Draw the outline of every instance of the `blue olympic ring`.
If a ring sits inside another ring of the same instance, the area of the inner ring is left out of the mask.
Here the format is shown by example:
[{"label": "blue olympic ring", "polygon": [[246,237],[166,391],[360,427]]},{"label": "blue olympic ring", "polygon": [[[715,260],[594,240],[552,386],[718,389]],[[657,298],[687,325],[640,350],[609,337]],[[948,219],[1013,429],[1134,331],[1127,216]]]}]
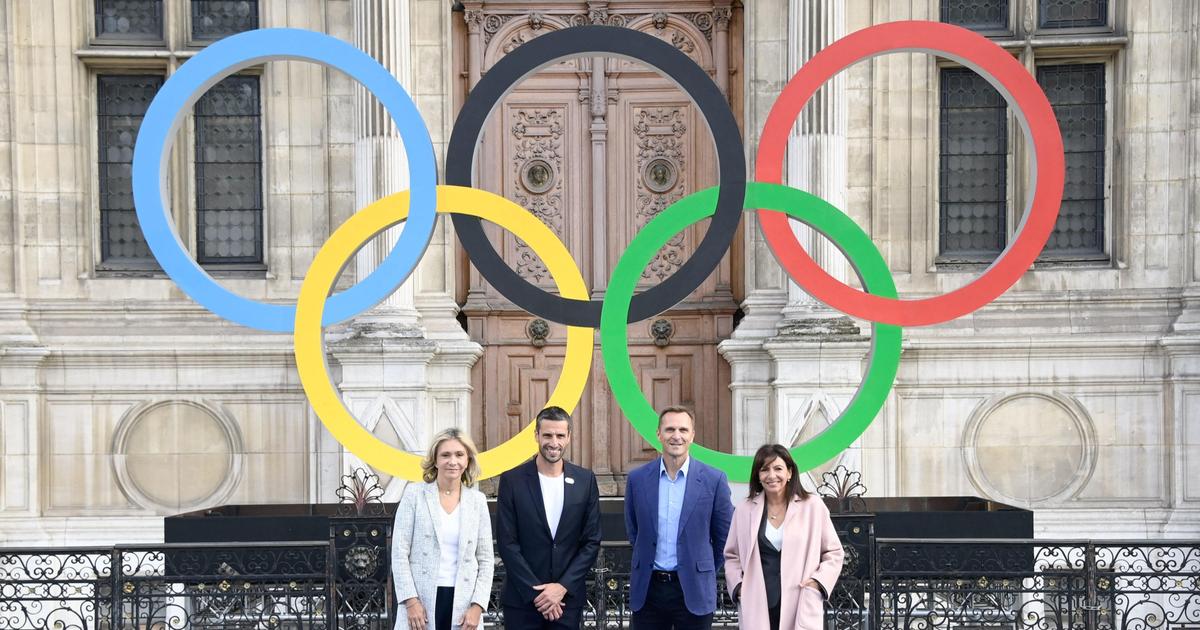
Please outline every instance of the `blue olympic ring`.
[{"label": "blue olympic ring", "polygon": [[250,66],[274,60],[292,59],[315,62],[345,72],[373,93],[395,121],[408,156],[411,193],[408,218],[393,249],[369,277],[331,298],[322,321],[325,326],[346,320],[374,306],[401,285],[412,272],[429,243],[436,220],[437,173],[433,145],[424,121],[408,93],[382,65],[360,50],[332,36],[305,30],[277,28],[249,31],[214,42],[185,63],[162,85],[146,112],[136,142],[132,166],[132,185],[137,217],[148,246],[166,274],[194,300],[219,316],[249,327],[274,332],[293,332],[296,308],[292,305],[266,304],[238,296],[221,286],[195,262],[175,231],[168,210],[166,185],[162,173],[184,113],[211,87],[226,76]]}]

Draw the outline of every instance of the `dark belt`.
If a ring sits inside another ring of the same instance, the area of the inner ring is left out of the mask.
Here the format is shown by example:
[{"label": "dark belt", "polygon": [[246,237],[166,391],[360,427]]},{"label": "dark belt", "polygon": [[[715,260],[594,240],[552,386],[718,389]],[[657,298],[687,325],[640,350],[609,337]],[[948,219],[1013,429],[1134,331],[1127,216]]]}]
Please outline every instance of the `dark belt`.
[{"label": "dark belt", "polygon": [[677,582],[679,578],[677,572],[673,571],[666,571],[652,570],[652,580],[666,583]]}]

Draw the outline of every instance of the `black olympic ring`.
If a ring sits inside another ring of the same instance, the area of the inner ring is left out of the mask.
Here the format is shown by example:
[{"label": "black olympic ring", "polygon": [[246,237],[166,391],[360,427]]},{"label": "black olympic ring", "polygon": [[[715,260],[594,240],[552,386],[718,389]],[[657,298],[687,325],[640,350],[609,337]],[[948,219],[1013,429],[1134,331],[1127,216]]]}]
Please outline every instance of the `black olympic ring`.
[{"label": "black olympic ring", "polygon": [[[547,33],[521,45],[495,63],[470,92],[453,128],[446,154],[446,184],[471,187],[474,155],[480,134],[493,108],[517,83],[540,68],[568,56],[590,53],[607,53],[638,60],[659,70],[688,94],[703,115],[713,138],[718,159],[720,187],[715,210],[706,234],[688,260],[675,273],[657,285],[633,297],[627,321],[637,322],[669,309],[689,295],[715,269],[732,242],[743,211],[746,185],[746,164],[740,131],[726,100],[709,75],[687,55],[666,42],[642,32],[619,27],[584,25]],[[599,328],[603,301],[562,298],[530,283],[509,267],[487,238],[480,218],[456,213],[451,216],[459,239],[474,265],[492,286],[516,305],[537,316],[566,325]]]}]

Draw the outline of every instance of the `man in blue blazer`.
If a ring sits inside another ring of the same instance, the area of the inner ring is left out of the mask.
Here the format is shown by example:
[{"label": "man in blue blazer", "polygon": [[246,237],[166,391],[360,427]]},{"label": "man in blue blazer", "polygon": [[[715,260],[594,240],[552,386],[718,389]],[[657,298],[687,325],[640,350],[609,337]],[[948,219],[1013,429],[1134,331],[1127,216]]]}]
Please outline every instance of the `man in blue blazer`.
[{"label": "man in blue blazer", "polygon": [[687,407],[673,406],[660,411],[657,436],[662,445],[662,456],[632,471],[628,476],[625,495],[625,516],[628,536],[632,546],[630,589],[633,628],[637,630],[680,629],[709,629],[717,604],[716,571],[723,564],[724,550],[733,510],[726,474],[714,468],[690,459],[688,450],[694,439],[694,415]]}]

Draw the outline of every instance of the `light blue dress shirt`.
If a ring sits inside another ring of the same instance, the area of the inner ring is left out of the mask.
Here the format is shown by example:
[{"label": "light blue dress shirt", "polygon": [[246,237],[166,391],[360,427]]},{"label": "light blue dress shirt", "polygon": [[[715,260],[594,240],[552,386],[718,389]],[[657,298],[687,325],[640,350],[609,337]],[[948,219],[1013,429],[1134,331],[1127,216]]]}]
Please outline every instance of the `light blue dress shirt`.
[{"label": "light blue dress shirt", "polygon": [[657,537],[654,564],[654,569],[662,571],[675,571],[678,565],[677,546],[680,516],[685,494],[687,475],[690,463],[690,456],[684,462],[673,481],[668,476],[664,459],[660,458],[660,474],[658,484]]}]

